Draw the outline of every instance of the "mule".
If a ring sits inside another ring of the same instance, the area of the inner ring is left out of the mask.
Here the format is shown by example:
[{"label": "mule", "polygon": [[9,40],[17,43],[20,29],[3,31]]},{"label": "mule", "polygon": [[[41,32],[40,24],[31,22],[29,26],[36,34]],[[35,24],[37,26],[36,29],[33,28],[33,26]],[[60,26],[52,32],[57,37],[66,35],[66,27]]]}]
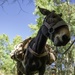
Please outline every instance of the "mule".
[{"label": "mule", "polygon": [[[40,11],[44,16],[45,14],[45,17],[43,23],[38,32],[36,37],[30,41],[28,45],[25,53],[27,54],[23,57],[25,57],[24,60],[26,61],[23,61],[24,66],[25,67],[19,66],[23,68],[23,69],[22,73],[20,70],[19,72],[19,68],[17,65],[18,71],[18,75],[24,75],[22,74],[31,75],[35,74],[36,70],[39,74],[40,75],[44,75],[46,64],[48,59],[48,55],[46,50],[45,48],[46,42],[48,38],[53,42],[55,46],[64,46],[69,42],[70,38],[70,33],[67,23],[61,18],[62,14],[56,14],[55,11],[50,12],[49,10],[38,7]],[[23,65],[21,64],[23,63],[19,64],[19,65]]]},{"label": "mule", "polygon": [[[17,73],[21,74],[25,74],[24,68],[25,66],[24,61],[25,63],[25,57],[24,59],[26,52],[25,54],[26,50],[26,49],[28,45],[28,44],[33,38],[30,37],[24,40],[24,41],[19,43],[19,44],[14,47],[14,49],[10,54],[12,59],[16,61],[17,63]],[[55,62],[57,57],[55,56],[57,55],[56,51],[52,49],[50,45],[46,44],[45,47],[46,52],[47,50],[47,54],[48,58],[47,56],[47,61],[46,65],[50,65],[54,62]]]},{"label": "mule", "polygon": [[[43,9],[39,7],[40,12],[44,15],[46,16],[43,22],[43,24],[40,28],[38,32],[36,37],[32,40],[31,41],[28,46],[26,52],[27,50],[27,53],[25,65],[25,74],[27,75],[31,75],[35,73],[35,71],[38,71],[39,75],[44,75],[46,65],[47,59],[47,55],[40,57],[38,56],[43,55],[44,52],[45,54],[45,48],[44,50],[46,43],[46,42],[48,38],[53,41],[54,45],[57,46],[64,46],[69,42],[70,38],[70,34],[68,26],[65,21],[60,17],[63,15],[59,14],[56,14],[55,11],[50,12],[49,10],[45,9]],[[35,51],[34,52],[34,53],[31,52]]]}]

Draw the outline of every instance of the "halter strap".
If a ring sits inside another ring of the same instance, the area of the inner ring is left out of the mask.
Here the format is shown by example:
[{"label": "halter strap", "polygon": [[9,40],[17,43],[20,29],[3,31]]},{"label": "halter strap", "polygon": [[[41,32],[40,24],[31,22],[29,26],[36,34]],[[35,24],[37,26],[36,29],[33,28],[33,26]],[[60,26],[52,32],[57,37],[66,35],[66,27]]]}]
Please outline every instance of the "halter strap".
[{"label": "halter strap", "polygon": [[52,28],[55,29],[62,26],[66,25],[66,22],[64,21],[60,21],[54,25],[54,23],[48,24],[45,20],[44,24],[48,29]]}]

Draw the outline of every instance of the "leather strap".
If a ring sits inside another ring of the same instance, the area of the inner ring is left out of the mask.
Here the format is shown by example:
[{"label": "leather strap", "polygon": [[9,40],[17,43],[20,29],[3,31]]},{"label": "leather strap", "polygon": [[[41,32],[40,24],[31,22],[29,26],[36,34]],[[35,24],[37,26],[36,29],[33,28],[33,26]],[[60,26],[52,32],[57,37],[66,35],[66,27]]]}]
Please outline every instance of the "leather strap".
[{"label": "leather strap", "polygon": [[49,54],[46,52],[45,52],[41,54],[36,53],[36,52],[29,47],[29,52],[35,56],[38,57],[43,57],[47,55]]},{"label": "leather strap", "polygon": [[44,24],[48,29],[52,28],[55,29],[62,26],[66,25],[65,21],[60,21],[54,25],[54,23],[49,24],[46,22],[44,22]]}]

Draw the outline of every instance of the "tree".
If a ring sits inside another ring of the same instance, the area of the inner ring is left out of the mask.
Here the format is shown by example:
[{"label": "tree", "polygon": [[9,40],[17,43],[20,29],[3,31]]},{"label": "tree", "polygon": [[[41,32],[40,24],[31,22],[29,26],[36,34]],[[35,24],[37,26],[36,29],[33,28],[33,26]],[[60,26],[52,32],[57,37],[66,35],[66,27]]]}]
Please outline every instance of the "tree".
[{"label": "tree", "polygon": [[13,50],[14,46],[15,45],[22,41],[22,38],[19,36],[17,36],[14,38],[12,43],[10,43],[10,41],[7,35],[6,34],[2,34],[1,36],[0,34],[0,70],[2,74],[2,72],[6,75],[10,75],[15,73],[16,71],[14,70],[16,70],[15,66],[15,62],[13,62],[13,61],[10,57],[10,52]]}]

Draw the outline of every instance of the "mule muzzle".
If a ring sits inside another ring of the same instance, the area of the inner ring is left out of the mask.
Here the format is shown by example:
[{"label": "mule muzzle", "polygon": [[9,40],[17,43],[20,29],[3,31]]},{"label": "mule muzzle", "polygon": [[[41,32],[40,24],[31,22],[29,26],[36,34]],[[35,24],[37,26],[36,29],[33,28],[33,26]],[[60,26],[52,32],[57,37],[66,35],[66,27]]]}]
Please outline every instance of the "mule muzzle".
[{"label": "mule muzzle", "polygon": [[55,41],[54,44],[56,46],[64,46],[69,42],[70,38],[66,38],[64,42],[62,39],[62,41],[58,39],[58,41]]}]

